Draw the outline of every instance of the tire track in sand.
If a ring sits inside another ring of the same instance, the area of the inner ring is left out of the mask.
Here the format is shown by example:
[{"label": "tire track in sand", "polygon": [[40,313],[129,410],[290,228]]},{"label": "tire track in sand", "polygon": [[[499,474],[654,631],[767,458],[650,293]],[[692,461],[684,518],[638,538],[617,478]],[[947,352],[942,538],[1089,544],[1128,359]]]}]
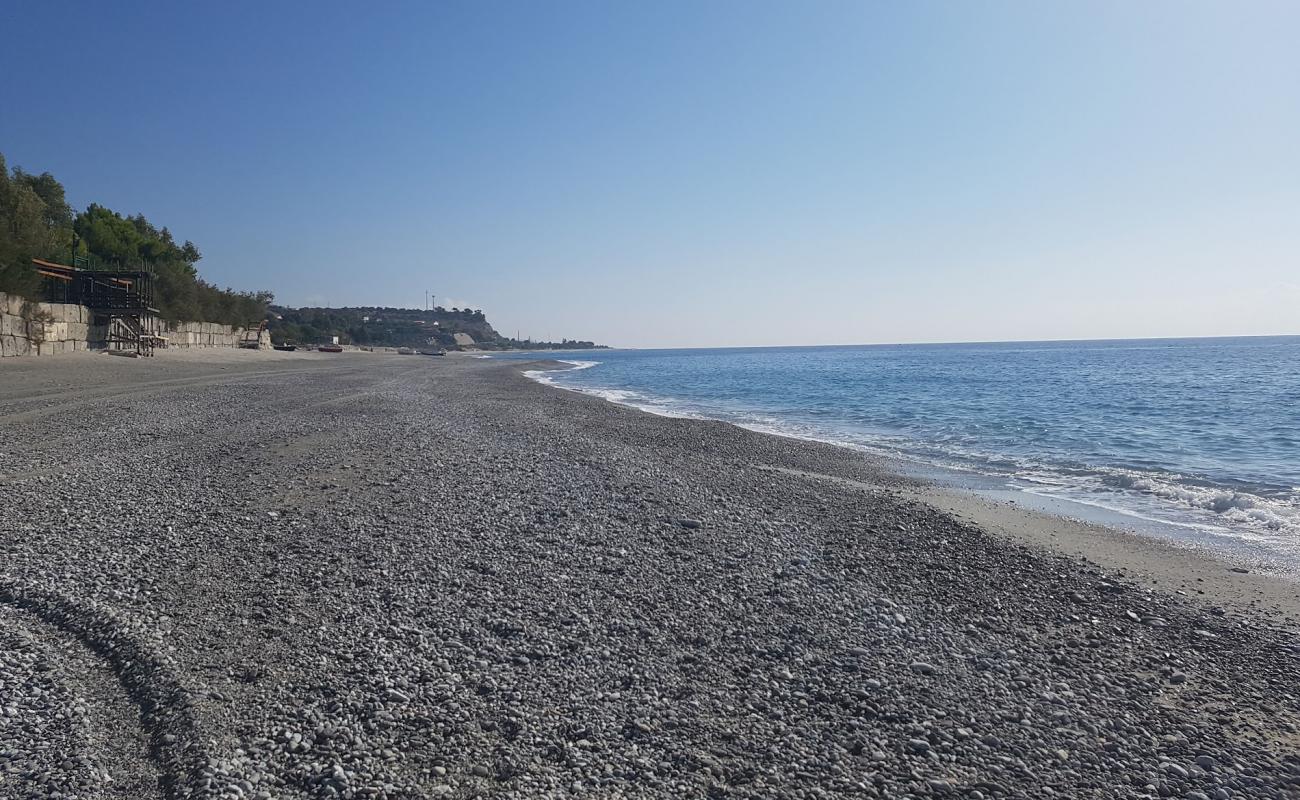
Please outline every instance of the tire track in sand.
[{"label": "tire track in sand", "polygon": [[[29,692],[6,691],[3,712],[29,710],[19,707],[54,687],[54,703],[66,698],[70,708],[47,710],[53,716],[63,712],[68,721],[66,740],[94,751],[82,754],[57,753],[53,762],[38,753],[14,753],[40,765],[44,760],[47,781],[52,762],[55,779],[79,782],[91,791],[80,796],[103,798],[163,798],[202,797],[215,787],[203,786],[204,772],[210,765],[189,692],[182,687],[164,659],[149,650],[130,633],[129,624],[105,606],[95,603],[78,603],[56,593],[0,577],[0,603],[7,607],[3,615],[7,637],[31,654],[23,660]],[[0,797],[45,796],[49,793],[39,782],[16,783],[12,774],[0,780]],[[50,749],[51,742],[35,742],[35,749]]]}]

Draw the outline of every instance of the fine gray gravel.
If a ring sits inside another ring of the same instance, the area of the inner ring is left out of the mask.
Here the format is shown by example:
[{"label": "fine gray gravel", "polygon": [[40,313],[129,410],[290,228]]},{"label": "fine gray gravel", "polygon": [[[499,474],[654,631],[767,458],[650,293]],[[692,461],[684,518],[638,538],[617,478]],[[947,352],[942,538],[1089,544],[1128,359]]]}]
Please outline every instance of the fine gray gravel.
[{"label": "fine gray gravel", "polygon": [[1142,589],[1089,564],[1034,552],[904,499],[897,480],[849,450],[752,433],[722,424],[655,417],[527,381],[516,364],[360,354],[272,359],[128,359],[89,356],[0,368],[0,798],[202,797],[207,798],[640,797],[789,798],[845,797],[1300,798],[1300,653],[1295,635],[1250,617]]}]

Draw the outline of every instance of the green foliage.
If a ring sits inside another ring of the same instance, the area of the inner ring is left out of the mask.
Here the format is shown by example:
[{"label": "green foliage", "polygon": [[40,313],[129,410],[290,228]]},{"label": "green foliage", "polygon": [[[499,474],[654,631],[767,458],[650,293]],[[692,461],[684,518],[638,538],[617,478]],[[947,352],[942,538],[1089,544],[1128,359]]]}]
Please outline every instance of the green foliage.
[{"label": "green foliage", "polygon": [[265,318],[267,306],[272,299],[270,292],[237,292],[231,289],[223,290],[201,279],[195,266],[201,255],[197,247],[188,241],[178,245],[169,229],[156,227],[142,215],[126,217],[93,203],[75,219],[75,230],[87,252],[101,263],[123,269],[150,269],[155,275],[156,301],[163,317],[168,320],[220,322],[237,326],[253,325]]},{"label": "green foliage", "polygon": [[328,342],[332,336],[338,336],[341,343],[373,346],[459,349],[454,334],[465,333],[474,338],[476,350],[535,349],[588,349],[600,347],[590,342],[566,340],[562,343],[521,341],[503,337],[494,330],[481,310],[437,307],[431,310],[382,307],[332,308],[305,308],[295,309],[273,306],[269,318],[269,329],[274,343],[313,344]]},{"label": "green foliage", "polygon": [[0,291],[33,298],[39,291],[39,278],[30,267],[30,258],[51,258],[70,249],[72,237],[72,212],[65,199],[63,187],[48,173],[32,175],[18,168],[9,170],[2,154],[0,154]]},{"label": "green foliage", "polygon": [[66,264],[74,254],[86,258],[92,268],[153,271],[155,277],[156,303],[164,319],[175,321],[207,321],[247,327],[263,320],[273,296],[268,292],[238,292],[213,286],[200,278],[195,264],[203,257],[193,242],[177,243],[167,227],[158,228],[141,214],[126,217],[98,204],[91,204],[83,213],[75,214],[66,202],[64,188],[51,174],[32,175],[16,168],[10,172],[0,154],[0,291],[35,299],[40,293],[40,279],[30,265],[31,258],[43,258]]},{"label": "green foliage", "polygon": [[483,348],[495,348],[503,340],[487,321],[481,310],[439,308],[427,310],[374,307],[344,308],[304,308],[296,309],[273,307],[269,326],[273,341],[283,343],[311,344],[325,342],[337,335],[343,343],[362,345],[423,348],[430,347],[457,348],[454,333],[468,333]]}]

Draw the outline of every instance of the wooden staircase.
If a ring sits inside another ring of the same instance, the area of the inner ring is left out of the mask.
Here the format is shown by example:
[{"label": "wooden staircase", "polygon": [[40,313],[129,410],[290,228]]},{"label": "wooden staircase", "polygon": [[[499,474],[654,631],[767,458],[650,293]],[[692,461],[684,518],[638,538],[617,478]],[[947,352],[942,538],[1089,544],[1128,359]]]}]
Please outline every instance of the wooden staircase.
[{"label": "wooden staircase", "polygon": [[239,343],[239,347],[247,349],[261,349],[261,339],[263,332],[267,330],[268,324],[268,320],[263,320],[256,329],[248,328],[244,330],[242,339]]},{"label": "wooden staircase", "polygon": [[109,323],[107,341],[110,349],[120,351],[133,351],[140,356],[152,356],[159,337],[153,327],[156,317],[131,314],[110,313],[108,315]]}]

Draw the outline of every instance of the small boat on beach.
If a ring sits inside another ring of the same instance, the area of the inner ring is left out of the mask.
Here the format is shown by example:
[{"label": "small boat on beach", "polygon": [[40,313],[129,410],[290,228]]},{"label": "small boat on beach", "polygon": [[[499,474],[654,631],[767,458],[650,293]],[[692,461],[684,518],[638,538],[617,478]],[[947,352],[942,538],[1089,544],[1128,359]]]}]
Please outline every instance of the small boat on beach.
[{"label": "small boat on beach", "polygon": [[282,344],[278,345],[273,345],[273,349],[277,351],[288,352],[292,352],[296,351],[297,347],[296,345],[288,344]]},{"label": "small boat on beach", "polygon": [[412,348],[406,347],[401,347],[396,351],[400,355],[414,355],[418,352]]},{"label": "small boat on beach", "polygon": [[421,355],[432,356],[446,356],[447,352],[445,349],[440,349],[435,351],[431,350],[423,350],[419,351]]},{"label": "small boat on beach", "polygon": [[316,349],[320,352],[337,353],[343,353],[343,347],[337,344],[323,344]]}]

